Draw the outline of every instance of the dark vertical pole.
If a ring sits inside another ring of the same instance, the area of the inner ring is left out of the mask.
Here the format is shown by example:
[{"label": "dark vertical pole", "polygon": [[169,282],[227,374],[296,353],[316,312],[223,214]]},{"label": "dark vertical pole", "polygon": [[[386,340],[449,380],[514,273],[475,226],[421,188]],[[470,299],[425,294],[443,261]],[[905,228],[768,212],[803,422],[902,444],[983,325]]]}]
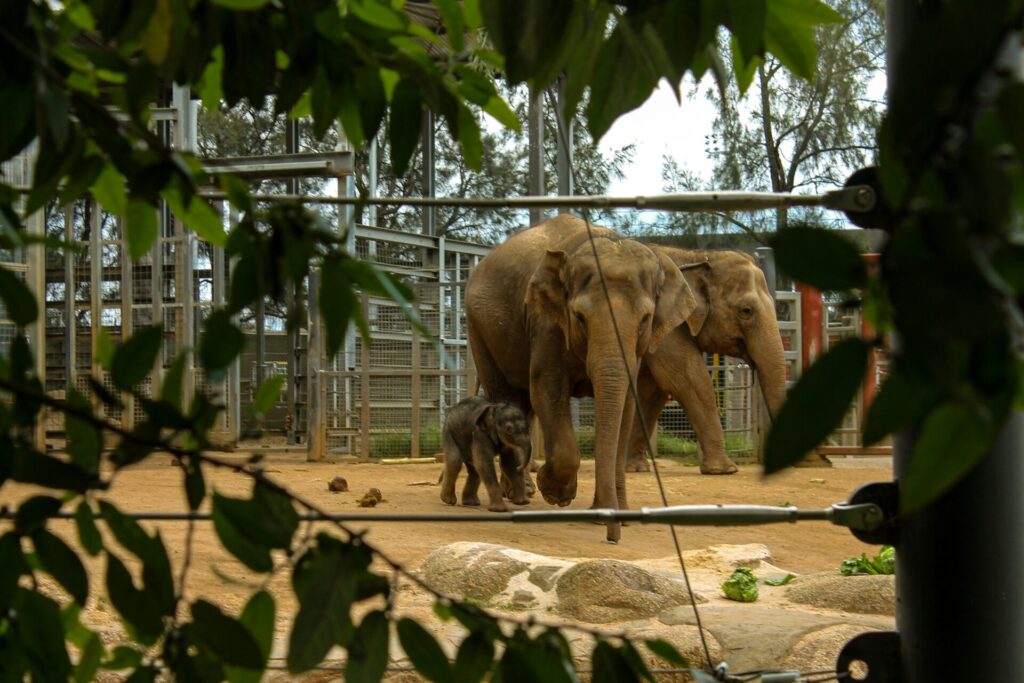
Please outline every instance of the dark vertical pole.
[{"label": "dark vertical pole", "polygon": [[[299,332],[297,328],[288,331],[287,370],[286,399],[287,418],[285,422],[286,438],[288,444],[294,443],[299,440],[296,432],[298,421],[296,402],[297,392],[296,370],[300,355],[299,342]],[[298,119],[287,119],[285,126],[285,153],[290,154],[298,153],[299,139]],[[296,306],[296,291],[294,285],[289,285],[286,294],[286,303],[290,316],[291,310]],[[286,193],[296,195],[299,189],[297,179],[289,178],[286,182]]]},{"label": "dark vertical pole", "polygon": [[[422,145],[422,196],[430,198],[435,197],[435,150],[434,115],[431,110],[426,110],[423,116]],[[437,235],[435,207],[428,206],[423,208],[423,233],[429,235]]]},{"label": "dark vertical pole", "polygon": [[[532,196],[540,196],[545,194],[543,153],[544,141],[543,93],[531,91],[529,95],[528,120],[529,171],[528,176],[528,193]],[[544,220],[544,210],[539,208],[530,208],[529,213],[531,225],[536,225]]]},{"label": "dark vertical pole", "polygon": [[[571,113],[567,116],[564,110],[565,98],[565,78],[558,80],[557,88],[556,117],[558,131],[557,144],[557,163],[558,195],[563,196],[572,196],[575,190],[573,181],[572,168],[574,157],[573,117]],[[561,212],[567,212],[571,210],[567,207],[562,207]]]},{"label": "dark vertical pole", "polygon": [[[995,444],[971,473],[930,506],[897,521],[896,619],[901,641],[902,682],[913,683],[984,680],[1024,681],[1024,589],[1020,583],[1024,572],[1024,498],[1019,490],[1024,478],[1024,416],[1016,412],[1002,430]],[[929,44],[928,17],[941,9],[940,3],[887,1],[888,86],[891,93],[900,87],[901,80],[915,77],[905,71],[905,56],[921,50],[942,50]],[[916,439],[913,429],[898,435],[894,441],[894,468],[897,481],[906,474]]]}]

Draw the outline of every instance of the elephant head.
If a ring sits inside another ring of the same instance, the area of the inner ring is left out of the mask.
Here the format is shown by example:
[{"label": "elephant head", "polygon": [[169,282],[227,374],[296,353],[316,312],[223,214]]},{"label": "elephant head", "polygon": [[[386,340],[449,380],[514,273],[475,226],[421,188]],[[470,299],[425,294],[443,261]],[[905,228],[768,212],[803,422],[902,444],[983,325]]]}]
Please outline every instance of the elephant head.
[{"label": "elephant head", "polygon": [[[583,364],[595,398],[596,462],[596,503],[604,508],[624,505],[625,442],[633,419],[633,403],[626,400],[630,381],[635,381],[640,360],[647,351],[655,349],[664,336],[692,316],[696,303],[694,293],[671,258],[635,241],[602,235],[590,241],[584,237],[563,250],[548,250],[531,277],[525,297],[526,306],[558,324],[566,348]],[[538,475],[538,486],[548,502],[565,506],[575,495],[578,454],[552,452]]]},{"label": "elephant head", "polygon": [[785,398],[786,370],[783,347],[775,311],[775,305],[762,271],[748,254],[729,251],[693,251],[662,247],[654,247],[678,264],[697,297],[697,305],[685,323],[702,351],[742,358],[756,369],[769,410],[775,414]]}]

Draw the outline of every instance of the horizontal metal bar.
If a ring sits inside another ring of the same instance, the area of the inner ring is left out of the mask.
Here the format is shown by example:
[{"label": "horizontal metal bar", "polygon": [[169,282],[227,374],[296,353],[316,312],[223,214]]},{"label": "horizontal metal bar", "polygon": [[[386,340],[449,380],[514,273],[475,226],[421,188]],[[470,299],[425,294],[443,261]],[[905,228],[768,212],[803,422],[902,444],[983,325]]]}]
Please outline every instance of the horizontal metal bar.
[{"label": "horizontal metal bar", "polygon": [[[691,505],[629,510],[599,509],[448,513],[384,513],[376,512],[323,515],[308,513],[301,516],[304,521],[365,522],[478,522],[551,523],[580,522],[608,523],[613,522],[637,522],[643,524],[669,524],[683,526],[740,526],[809,521],[829,521],[838,525],[859,528],[866,525],[873,528],[882,523],[883,513],[877,505],[869,503],[854,505],[838,504],[826,509],[801,509],[791,506],[729,505]],[[142,512],[125,514],[141,521],[209,521],[213,516],[206,512]],[[0,512],[0,519],[14,519],[15,512],[5,506]],[[73,512],[62,511],[54,517],[69,519],[73,517]]]},{"label": "horizontal metal bar", "polygon": [[238,176],[253,179],[285,178],[294,177],[344,177],[354,174],[354,158],[352,152],[327,152],[296,153],[238,157],[207,158],[201,160],[204,172],[211,174],[231,173]]},{"label": "horizontal metal bar", "polygon": [[[279,195],[257,194],[250,197],[255,201],[288,202],[302,202],[337,205],[412,206],[502,208],[556,208],[564,207],[605,209],[622,208],[650,210],[701,212],[756,211],[787,207],[821,207],[845,211],[867,211],[875,206],[875,194],[868,186],[854,186],[817,195],[806,195],[783,193],[728,191],[712,192],[690,192],[661,195],[626,197],[592,196],[536,196],[501,198],[345,197],[283,194]],[[212,199],[225,199],[226,195],[221,191],[205,190],[201,194]]]}]

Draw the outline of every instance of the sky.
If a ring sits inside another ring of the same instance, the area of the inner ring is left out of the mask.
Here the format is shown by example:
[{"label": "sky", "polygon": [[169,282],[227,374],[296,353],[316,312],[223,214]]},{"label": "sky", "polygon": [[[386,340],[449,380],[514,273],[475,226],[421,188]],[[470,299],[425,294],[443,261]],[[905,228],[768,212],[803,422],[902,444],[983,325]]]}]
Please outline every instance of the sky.
[{"label": "sky", "polygon": [[704,84],[696,94],[691,84],[682,88],[683,100],[681,105],[677,102],[674,93],[664,80],[661,84],[641,107],[620,117],[602,139],[600,145],[605,151],[632,143],[636,145],[634,161],[628,169],[624,179],[613,181],[609,188],[609,194],[615,196],[627,196],[661,194],[662,190],[661,169],[663,155],[672,155],[680,164],[704,177],[710,177],[712,165],[705,152],[705,136],[710,134],[715,116],[715,107],[704,95]]}]

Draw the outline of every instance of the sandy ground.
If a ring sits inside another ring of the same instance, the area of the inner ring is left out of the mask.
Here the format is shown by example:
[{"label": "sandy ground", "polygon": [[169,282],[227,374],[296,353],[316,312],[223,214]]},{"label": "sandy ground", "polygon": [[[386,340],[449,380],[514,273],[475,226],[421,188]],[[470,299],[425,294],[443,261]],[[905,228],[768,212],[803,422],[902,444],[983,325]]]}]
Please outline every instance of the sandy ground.
[{"label": "sandy ground", "polygon": [[[652,525],[630,525],[624,528],[620,545],[607,544],[603,527],[585,523],[524,525],[485,523],[352,523],[355,528],[367,530],[366,541],[413,570],[435,548],[456,541],[486,541],[555,557],[582,558],[652,559],[675,555],[668,527]],[[765,479],[755,464],[741,465],[740,473],[729,476],[703,476],[695,466],[667,459],[659,465],[669,504],[743,503],[818,508],[845,501],[861,484],[891,479],[891,470],[884,461],[854,468],[793,469]],[[375,509],[382,512],[478,512],[486,508],[450,507],[439,501],[438,464],[387,465],[342,463],[306,463],[300,454],[269,455],[264,462],[268,474],[328,512],[359,514],[366,511],[355,502],[370,486],[381,489],[385,501]],[[799,574],[836,569],[844,558],[878,550],[857,541],[848,531],[825,522],[804,522],[797,524],[725,528],[700,527],[678,528],[678,539],[684,551],[719,544],[763,543],[769,548],[775,565]],[[264,580],[249,573],[222,550],[211,523],[195,524],[193,558],[187,582],[191,596],[213,598],[227,608],[240,608],[245,595]],[[125,512],[186,511],[180,468],[171,465],[169,456],[159,455],[117,474],[109,491],[103,494]],[[653,473],[629,474],[630,507],[657,506],[661,503]],[[209,489],[237,497],[245,496],[253,484],[245,477],[227,470],[206,470]],[[187,523],[163,522],[158,526],[177,570],[185,553]],[[578,496],[571,507],[584,509],[592,503],[594,473],[592,461],[583,461]],[[0,490],[0,506],[13,503],[39,491],[9,483]],[[269,582],[283,609],[292,604],[292,593],[282,575]],[[338,475],[347,479],[350,489],[347,493],[330,493],[327,482]],[[54,521],[51,528],[71,540],[75,536],[72,522]],[[537,496],[524,509],[552,509]],[[242,463],[244,455],[231,453],[228,459]],[[94,568],[102,572],[102,560],[94,560]]]}]

